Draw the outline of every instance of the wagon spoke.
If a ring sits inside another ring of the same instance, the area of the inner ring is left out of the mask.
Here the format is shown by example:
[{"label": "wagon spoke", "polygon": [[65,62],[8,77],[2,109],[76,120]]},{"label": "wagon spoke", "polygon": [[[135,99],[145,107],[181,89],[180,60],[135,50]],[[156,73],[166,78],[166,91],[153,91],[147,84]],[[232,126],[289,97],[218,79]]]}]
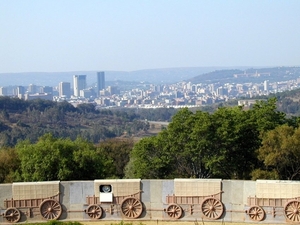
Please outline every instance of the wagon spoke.
[{"label": "wagon spoke", "polygon": [[131,197],[124,199],[122,203],[121,204],[121,211],[124,216],[128,218],[138,218],[141,214],[143,209],[142,206],[141,202],[139,200],[132,197]]},{"label": "wagon spoke", "polygon": [[87,208],[86,212],[90,218],[91,217],[93,219],[100,219],[102,215],[102,208],[98,205],[91,205]]},{"label": "wagon spoke", "polygon": [[262,221],[264,219],[265,215],[265,213],[263,209],[259,206],[253,206],[249,208],[248,213],[248,214],[250,218],[251,219],[255,221]]},{"label": "wagon spoke", "polygon": [[54,220],[59,218],[62,212],[62,208],[60,204],[60,203],[55,200],[51,199],[46,199],[48,200],[43,201],[40,206],[40,212],[42,216],[46,219],[50,220]]},{"label": "wagon spoke", "polygon": [[8,222],[12,223],[16,223],[17,222],[21,219],[21,215],[20,211],[16,208],[12,207],[13,208],[9,208],[5,211],[4,216]]},{"label": "wagon spoke", "polygon": [[207,199],[206,199],[202,202],[201,207],[202,212],[205,217],[211,219],[218,219],[222,216],[223,212],[223,204],[218,200],[214,198],[209,198]]},{"label": "wagon spoke", "polygon": [[300,202],[295,200],[294,200],[287,203],[284,208],[284,212],[287,219],[293,222],[300,222]]},{"label": "wagon spoke", "polygon": [[174,219],[179,219],[182,215],[182,209],[179,205],[175,204],[171,204],[171,206],[170,204],[166,210],[167,213],[169,217],[173,218]]}]

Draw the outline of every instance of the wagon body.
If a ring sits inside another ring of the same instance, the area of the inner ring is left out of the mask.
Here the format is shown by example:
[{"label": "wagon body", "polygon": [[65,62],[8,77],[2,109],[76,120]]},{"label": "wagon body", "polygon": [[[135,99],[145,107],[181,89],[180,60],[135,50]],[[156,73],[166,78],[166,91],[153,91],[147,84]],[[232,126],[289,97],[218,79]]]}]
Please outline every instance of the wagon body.
[{"label": "wagon body", "polygon": [[59,218],[62,212],[62,208],[60,202],[59,181],[54,181],[50,182],[35,182],[15,183],[14,182],[12,186],[13,198],[4,200],[4,206],[6,209],[4,216],[8,222],[15,223],[20,221],[22,213],[23,214],[28,217],[33,217],[37,215],[41,215],[45,219],[51,220]]},{"label": "wagon body", "polygon": [[250,196],[247,200],[247,204],[250,208],[246,212],[252,220],[257,221],[263,221],[266,217],[266,212],[265,207],[272,207],[271,213],[274,218],[277,215],[284,215],[287,221],[294,222],[300,222],[300,189],[299,182],[276,181],[256,180],[256,196]]},{"label": "wagon body", "polygon": [[127,179],[125,180],[118,179],[114,180],[94,180],[94,196],[86,196],[86,205],[88,206],[85,211],[88,216],[92,219],[99,219],[102,217],[103,211],[110,212],[108,213],[112,214],[116,212],[121,212],[122,216],[129,219],[136,219],[142,214],[143,210],[143,206],[141,200],[141,179]]},{"label": "wagon body", "polygon": [[224,211],[223,203],[221,201],[222,192],[221,189],[221,179],[174,179],[174,194],[166,196],[166,202],[169,206],[164,210],[170,218],[177,219],[181,218],[183,214],[183,208],[191,214],[196,212],[195,206],[200,205],[200,211],[205,218],[214,220],[219,219],[222,215]]}]

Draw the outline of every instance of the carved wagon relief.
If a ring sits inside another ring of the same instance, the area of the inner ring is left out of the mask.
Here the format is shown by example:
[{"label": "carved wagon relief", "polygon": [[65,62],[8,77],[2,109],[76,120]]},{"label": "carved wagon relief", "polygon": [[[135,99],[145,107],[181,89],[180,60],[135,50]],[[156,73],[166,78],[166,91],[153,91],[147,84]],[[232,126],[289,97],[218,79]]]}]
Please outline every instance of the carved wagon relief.
[{"label": "carved wagon relief", "polygon": [[222,215],[224,211],[223,203],[221,201],[221,193],[222,195],[221,187],[222,187],[220,179],[174,179],[174,195],[168,195],[166,200],[167,204],[169,204],[165,211],[170,218],[175,219],[180,219],[183,215],[183,206],[188,207],[191,215],[195,211],[194,208],[195,204],[200,206],[200,210],[203,216],[208,219],[215,220],[219,219]]},{"label": "carved wagon relief", "polygon": [[121,212],[122,216],[129,219],[134,219],[139,218],[143,211],[143,206],[141,200],[141,179],[129,179],[123,180],[119,179],[117,180],[94,180],[94,196],[87,196],[86,203],[89,206],[86,210],[87,215],[92,219],[100,219],[102,216],[104,210],[112,214],[117,212]]},{"label": "carved wagon relief", "polygon": [[249,216],[251,220],[257,221],[261,221],[266,218],[266,214],[265,207],[272,207],[272,211],[271,213],[274,218],[279,212],[284,214],[285,218],[290,222],[300,222],[300,182],[290,181],[281,181],[277,180],[273,181],[267,180],[256,180],[256,196],[252,197],[248,197],[248,203],[247,203],[250,207],[246,212]]},{"label": "carved wagon relief", "polygon": [[4,205],[6,209],[3,216],[8,222],[15,223],[20,221],[22,213],[28,217],[33,217],[37,215],[41,215],[45,219],[49,220],[53,220],[58,219],[61,215],[62,211],[62,207],[60,203],[59,186],[59,181],[53,181],[49,182],[32,182],[12,183],[12,190],[13,198],[4,200]]}]

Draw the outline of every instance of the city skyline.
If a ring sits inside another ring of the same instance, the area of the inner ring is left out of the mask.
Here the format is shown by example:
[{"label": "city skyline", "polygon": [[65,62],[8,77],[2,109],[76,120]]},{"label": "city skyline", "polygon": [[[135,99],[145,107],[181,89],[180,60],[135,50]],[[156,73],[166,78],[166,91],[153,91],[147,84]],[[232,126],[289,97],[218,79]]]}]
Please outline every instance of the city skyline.
[{"label": "city skyline", "polygon": [[300,20],[300,1],[292,0],[288,1],[270,0],[261,1],[255,0],[236,1],[232,0],[216,1],[193,0],[163,1],[140,1],[136,0],[120,1],[115,0],[107,1],[92,0],[88,1],[72,0],[34,1],[0,0],[0,41],[0,73],[19,72],[89,71],[98,71],[101,67],[101,71],[132,71],[146,69],[182,67],[224,66],[252,66],[256,67],[281,66],[299,66],[298,54],[300,47],[298,39],[300,32],[298,24]]},{"label": "city skyline", "polygon": [[[240,99],[237,104],[248,106],[256,101],[250,98],[258,96],[265,96],[269,94],[298,89],[300,88],[300,67],[279,67],[275,68],[250,69],[243,72],[238,70],[231,70],[215,71],[211,77],[215,76],[216,82],[211,82],[211,78],[204,83],[203,77],[196,77],[188,81],[183,81],[171,84],[136,83],[137,86],[131,86],[121,90],[119,85],[115,86],[108,85],[107,88],[103,89],[97,95],[98,87],[103,86],[96,83],[91,86],[86,86],[86,81],[87,75],[73,75],[73,94],[69,97],[63,93],[65,88],[67,91],[71,86],[69,82],[62,82],[55,88],[48,86],[39,86],[32,83],[25,87],[20,86],[0,87],[0,95],[3,96],[17,97],[24,100],[41,99],[57,101],[67,101],[71,103],[75,106],[84,103],[94,104],[96,108],[115,107],[155,108],[160,107],[196,107],[229,101],[231,99]],[[104,72],[98,72],[96,78],[104,78]],[[254,82],[248,82],[250,78]],[[34,94],[34,90],[39,92]],[[287,79],[282,80],[283,76]]]}]

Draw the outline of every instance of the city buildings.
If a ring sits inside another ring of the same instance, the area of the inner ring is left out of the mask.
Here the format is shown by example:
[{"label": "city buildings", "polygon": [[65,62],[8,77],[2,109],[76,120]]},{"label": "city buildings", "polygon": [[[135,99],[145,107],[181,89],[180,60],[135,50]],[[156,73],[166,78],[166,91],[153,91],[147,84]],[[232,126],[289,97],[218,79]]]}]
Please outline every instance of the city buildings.
[{"label": "city buildings", "polygon": [[[38,98],[56,101],[67,101],[71,103],[75,106],[82,103],[93,103],[97,108],[114,107],[153,108],[164,107],[196,107],[219,103],[234,99],[247,99],[279,92],[300,88],[300,80],[299,76],[294,76],[293,79],[284,81],[276,80],[269,80],[269,72],[260,81],[256,82],[252,79],[247,82],[221,82],[217,81],[215,82],[199,83],[187,81],[183,81],[171,84],[154,84],[141,82],[134,85],[126,86],[126,82],[115,82],[109,81],[105,86],[105,76],[104,72],[96,72],[93,76],[98,78],[89,84],[86,81],[87,75],[73,75],[73,88],[70,82],[61,82],[55,87],[43,86],[43,87],[32,84],[25,86],[9,86],[0,88],[0,95],[7,96],[18,97],[27,100]],[[252,104],[253,101],[240,101],[239,104]],[[35,89],[37,93],[32,93]],[[72,74],[69,79],[72,79]]]}]

